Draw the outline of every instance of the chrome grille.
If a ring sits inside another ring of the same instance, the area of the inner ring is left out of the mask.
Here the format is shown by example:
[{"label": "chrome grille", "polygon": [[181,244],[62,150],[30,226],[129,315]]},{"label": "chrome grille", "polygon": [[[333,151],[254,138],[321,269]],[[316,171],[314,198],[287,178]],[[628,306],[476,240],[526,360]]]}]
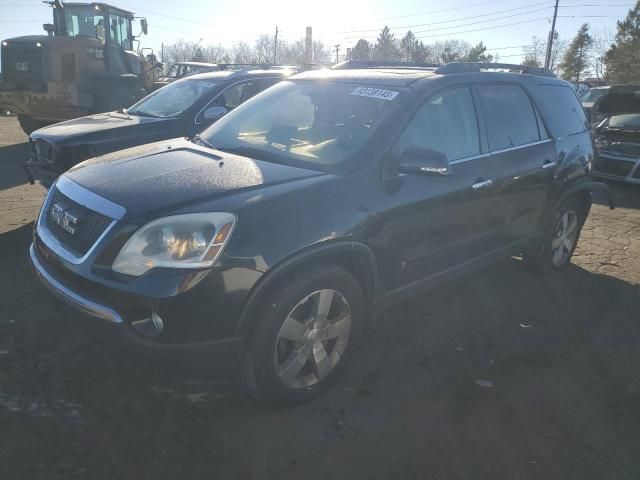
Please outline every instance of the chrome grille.
[{"label": "chrome grille", "polygon": [[[113,220],[110,218],[83,206],[64,195],[57,188],[53,187],[54,189],[47,203],[47,210],[44,214],[46,227],[50,234],[57,239],[64,248],[74,255],[80,257],[87,253],[105,231]],[[77,230],[75,234],[69,232],[53,220],[52,215],[52,209],[53,205],[58,205],[65,211],[73,213],[78,219]]]},{"label": "chrome grille", "polygon": [[594,166],[594,170],[603,174],[612,175],[622,177],[627,177],[634,165],[633,162],[608,158],[601,154],[596,162]]}]

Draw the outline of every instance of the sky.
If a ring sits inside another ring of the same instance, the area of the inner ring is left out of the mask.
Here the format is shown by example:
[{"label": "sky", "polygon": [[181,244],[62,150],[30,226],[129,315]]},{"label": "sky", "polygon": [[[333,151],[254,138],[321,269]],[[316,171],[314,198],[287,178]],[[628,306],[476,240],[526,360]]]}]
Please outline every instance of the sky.
[{"label": "sky", "polygon": [[[340,45],[341,55],[361,37],[373,41],[382,27],[388,25],[399,38],[410,28],[425,43],[456,38],[474,44],[482,40],[492,54],[499,54],[502,62],[516,62],[521,60],[522,46],[530,43],[533,36],[547,39],[555,0],[393,0],[321,0],[313,3],[296,0],[153,0],[115,0],[114,5],[127,9],[147,18],[149,25],[148,35],[141,38],[141,46],[153,48],[159,57],[162,43],[170,44],[181,38],[207,44],[221,44],[228,47],[239,41],[251,43],[261,34],[274,32],[277,26],[281,37],[287,40],[296,40],[304,37],[305,26],[313,26],[313,40],[321,40],[328,46]],[[589,22],[592,33],[606,29],[615,34],[616,20],[622,19],[633,5],[632,0],[561,0],[556,28],[561,39],[571,39],[582,23]],[[0,39],[43,32],[41,24],[51,22],[51,8],[38,0],[0,0]]]}]

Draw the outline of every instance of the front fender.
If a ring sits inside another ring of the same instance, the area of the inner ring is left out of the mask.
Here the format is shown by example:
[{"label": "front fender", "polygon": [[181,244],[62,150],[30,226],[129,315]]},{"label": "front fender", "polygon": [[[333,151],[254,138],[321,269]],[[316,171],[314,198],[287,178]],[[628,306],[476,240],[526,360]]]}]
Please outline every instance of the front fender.
[{"label": "front fender", "polygon": [[357,241],[341,240],[336,240],[313,245],[279,262],[265,272],[250,293],[242,313],[236,332],[238,336],[243,336],[247,333],[251,320],[251,313],[264,293],[289,272],[309,262],[318,261],[324,258],[335,257],[341,255],[355,256],[357,260],[357,268],[366,269],[365,276],[367,284],[363,286],[367,297],[371,300],[377,296],[379,287],[378,276],[378,269],[374,253],[366,244]]}]

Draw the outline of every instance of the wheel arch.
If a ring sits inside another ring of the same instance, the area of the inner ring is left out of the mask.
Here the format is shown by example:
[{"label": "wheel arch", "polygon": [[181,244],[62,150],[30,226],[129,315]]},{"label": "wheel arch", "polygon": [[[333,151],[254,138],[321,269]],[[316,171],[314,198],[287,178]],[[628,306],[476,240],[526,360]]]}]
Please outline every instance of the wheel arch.
[{"label": "wheel arch", "polygon": [[270,289],[287,275],[316,264],[333,263],[344,268],[355,277],[362,288],[368,311],[379,292],[377,261],[374,254],[370,247],[363,243],[355,241],[331,241],[318,245],[314,245],[283,259],[267,270],[250,292],[236,329],[236,336],[244,336],[250,331],[254,309]]},{"label": "wheel arch", "polygon": [[604,195],[611,210],[615,209],[615,206],[612,194],[608,186],[604,183],[590,180],[586,180],[567,185],[556,202],[554,208],[559,205],[568,198],[572,196],[576,197],[580,203],[586,216],[588,213],[591,206],[593,192],[598,192]]}]

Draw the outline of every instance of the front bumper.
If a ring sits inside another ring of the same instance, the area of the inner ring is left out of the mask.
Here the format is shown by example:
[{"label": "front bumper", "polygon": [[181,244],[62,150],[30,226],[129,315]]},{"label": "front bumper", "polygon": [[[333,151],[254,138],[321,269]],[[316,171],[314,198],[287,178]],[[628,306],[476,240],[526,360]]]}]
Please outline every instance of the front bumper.
[{"label": "front bumper", "polygon": [[596,161],[594,162],[592,174],[595,176],[636,184],[640,184],[640,157],[636,157],[627,155],[622,155],[600,150],[597,155]]},{"label": "front bumper", "polygon": [[32,244],[29,251],[31,266],[38,279],[57,297],[68,306],[72,307],[65,315],[91,336],[117,346],[129,356],[137,360],[151,362],[155,366],[199,376],[212,376],[233,379],[240,371],[243,341],[242,337],[225,338],[206,341],[191,341],[166,343],[143,337],[134,330],[127,315],[114,306],[108,305],[86,293],[69,288],[56,274],[39,252],[36,246]]}]

